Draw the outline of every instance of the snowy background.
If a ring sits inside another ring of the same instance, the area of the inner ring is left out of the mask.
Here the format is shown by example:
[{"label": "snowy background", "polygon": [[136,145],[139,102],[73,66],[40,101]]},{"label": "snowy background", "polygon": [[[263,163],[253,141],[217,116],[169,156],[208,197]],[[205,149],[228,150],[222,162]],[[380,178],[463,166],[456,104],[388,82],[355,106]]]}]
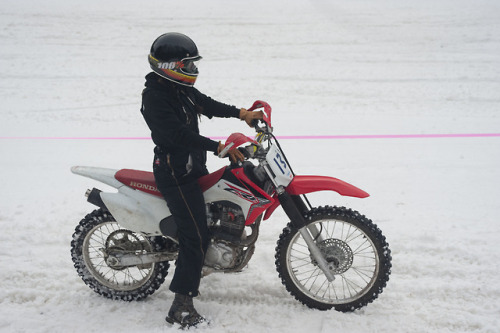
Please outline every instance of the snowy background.
[{"label": "snowy background", "polygon": [[[76,225],[83,216],[95,208],[83,198],[86,188],[106,186],[70,173],[70,166],[80,165],[151,170],[153,144],[149,140],[81,139],[86,138],[147,138],[149,133],[139,111],[144,76],[149,71],[147,56],[152,41],[163,32],[180,31],[194,38],[203,57],[196,87],[212,97],[240,107],[249,107],[256,98],[272,104],[275,135],[340,135],[500,133],[500,3],[496,0],[381,0],[205,1],[1,0],[0,9],[0,332],[164,332],[172,330],[163,321],[172,299],[167,282],[146,301],[131,303],[111,301],[92,292],[79,278],[70,259],[70,239]],[[352,183],[372,194],[368,199],[348,198],[326,192],[310,196],[314,205],[347,205],[373,219],[387,236],[393,255],[393,270],[388,286],[375,302],[354,313],[322,312],[304,307],[287,293],[274,270],[274,246],[287,221],[281,209],[262,225],[257,250],[247,270],[237,275],[211,275],[202,281],[202,295],[195,301],[200,312],[212,320],[211,332],[497,332],[500,328],[500,221],[500,137],[475,138],[355,139],[329,140],[286,140],[281,143],[297,173],[330,175]],[[221,136],[237,131],[252,135],[252,131],[237,120],[204,120],[201,131],[208,136]],[[225,164],[214,157],[208,162],[211,171]]]}]

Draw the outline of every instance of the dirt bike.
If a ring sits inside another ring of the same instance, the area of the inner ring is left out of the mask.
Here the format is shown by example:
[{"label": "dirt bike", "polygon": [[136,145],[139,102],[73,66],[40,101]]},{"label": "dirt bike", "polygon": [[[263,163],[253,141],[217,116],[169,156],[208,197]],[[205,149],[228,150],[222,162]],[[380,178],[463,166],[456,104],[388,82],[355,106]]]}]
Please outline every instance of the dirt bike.
[{"label": "dirt bike", "polygon": [[[344,196],[364,198],[370,195],[356,187],[333,177],[295,175],[272,130],[271,121],[271,107],[263,101],[256,101],[249,110],[263,109],[264,119],[255,126],[257,133],[254,140],[240,133],[234,133],[228,137],[219,156],[224,157],[230,149],[238,149],[245,154],[245,161],[231,164],[203,177],[198,180],[206,202],[207,222],[211,235],[211,241],[206,254],[202,276],[217,272],[241,272],[253,255],[262,219],[267,221],[280,204],[290,220],[276,243],[275,264],[282,282],[290,294],[308,307],[323,310],[331,309],[346,312],[361,308],[377,298],[389,279],[391,264],[390,248],[379,228],[370,220],[354,210],[336,206],[312,207],[305,194],[324,190],[337,192]],[[177,226],[157,186],[152,172],[127,169],[116,170],[91,167],[76,166],[71,169],[73,173],[94,179],[117,189],[117,192],[103,192],[97,189],[87,190],[87,201],[99,207],[80,221],[74,232],[71,244],[71,253],[75,268],[85,283],[97,293],[109,298],[129,301],[142,299],[152,294],[160,287],[168,273],[169,263],[176,260],[178,253]],[[258,164],[253,164],[250,159],[256,160]]]}]

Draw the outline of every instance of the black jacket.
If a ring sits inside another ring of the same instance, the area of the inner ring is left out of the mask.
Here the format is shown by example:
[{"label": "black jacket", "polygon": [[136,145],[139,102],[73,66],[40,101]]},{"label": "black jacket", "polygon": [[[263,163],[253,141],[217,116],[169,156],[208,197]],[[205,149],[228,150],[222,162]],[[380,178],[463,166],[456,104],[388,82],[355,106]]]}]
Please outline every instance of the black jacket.
[{"label": "black jacket", "polygon": [[216,152],[219,143],[199,134],[198,115],[204,115],[210,118],[214,117],[232,117],[239,118],[239,109],[216,101],[203,94],[193,87],[186,87],[161,78],[155,73],[151,73],[146,76],[145,88],[142,94],[142,104],[141,111],[146,122],[151,131],[151,136],[157,147],[155,151],[158,156],[168,154],[175,170],[177,175],[182,175],[193,172],[198,176],[202,176],[206,161],[206,151]]}]

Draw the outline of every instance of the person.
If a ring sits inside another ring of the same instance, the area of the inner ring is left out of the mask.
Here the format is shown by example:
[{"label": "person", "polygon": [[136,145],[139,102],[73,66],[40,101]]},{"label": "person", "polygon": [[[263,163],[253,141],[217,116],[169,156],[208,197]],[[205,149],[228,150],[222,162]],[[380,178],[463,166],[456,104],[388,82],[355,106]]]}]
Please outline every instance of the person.
[{"label": "person", "polygon": [[[183,326],[194,326],[207,321],[194,309],[193,300],[198,294],[205,253],[209,244],[209,237],[205,205],[202,191],[196,181],[199,177],[208,173],[206,166],[207,151],[219,154],[225,146],[199,134],[198,116],[217,117],[232,117],[244,120],[250,127],[255,119],[262,119],[263,115],[262,111],[252,112],[219,102],[205,95],[193,87],[198,75],[197,62],[202,58],[193,40],[184,34],[171,32],[161,35],[153,42],[149,56],[149,62],[153,72],[147,74],[143,92],[141,112],[151,132],[152,139],[156,146],[154,150],[153,171],[158,189],[162,194],[175,220],[178,229],[179,251],[175,272],[169,288],[174,293],[175,297],[165,320],[171,324],[177,323]],[[235,148],[227,152],[232,162],[243,161],[243,154]]]}]

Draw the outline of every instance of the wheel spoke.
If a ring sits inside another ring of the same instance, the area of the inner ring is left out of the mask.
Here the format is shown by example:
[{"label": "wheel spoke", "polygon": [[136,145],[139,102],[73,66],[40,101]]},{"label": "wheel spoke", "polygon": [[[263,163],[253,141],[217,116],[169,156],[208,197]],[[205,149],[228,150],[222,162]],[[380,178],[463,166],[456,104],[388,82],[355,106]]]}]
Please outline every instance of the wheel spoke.
[{"label": "wheel spoke", "polygon": [[321,273],[319,272],[318,271],[318,268],[314,267],[313,268],[306,271],[301,271],[301,272],[296,274],[296,276],[302,275],[305,274],[309,274],[309,277],[307,277],[301,280],[302,281],[306,280],[311,277],[314,273],[314,272],[318,272],[318,275],[319,274]]},{"label": "wheel spoke", "polygon": [[[295,268],[293,269],[297,271],[301,268],[306,266],[310,266],[311,265],[310,261],[308,261],[300,265],[296,265],[292,266]],[[302,274],[304,273],[300,273],[298,274]]]},{"label": "wheel spoke", "polygon": [[[352,267],[353,272],[355,272],[363,281],[363,282],[367,283],[369,280],[371,276],[370,275],[355,267]],[[368,272],[372,273],[374,272],[370,271]]]},{"label": "wheel spoke", "polygon": [[361,253],[366,250],[373,249],[370,243],[366,240],[365,241],[360,244],[359,244],[357,248],[352,251],[355,253]]},{"label": "wheel spoke", "polygon": [[[294,254],[296,253],[301,254],[307,257],[310,255],[309,250],[307,253],[302,251],[300,251],[296,249],[294,249]],[[296,257],[295,254],[294,257]]]},{"label": "wheel spoke", "polygon": [[353,231],[353,233],[344,240],[345,242],[350,243],[354,241],[360,237],[362,237],[362,235],[357,229]]}]

